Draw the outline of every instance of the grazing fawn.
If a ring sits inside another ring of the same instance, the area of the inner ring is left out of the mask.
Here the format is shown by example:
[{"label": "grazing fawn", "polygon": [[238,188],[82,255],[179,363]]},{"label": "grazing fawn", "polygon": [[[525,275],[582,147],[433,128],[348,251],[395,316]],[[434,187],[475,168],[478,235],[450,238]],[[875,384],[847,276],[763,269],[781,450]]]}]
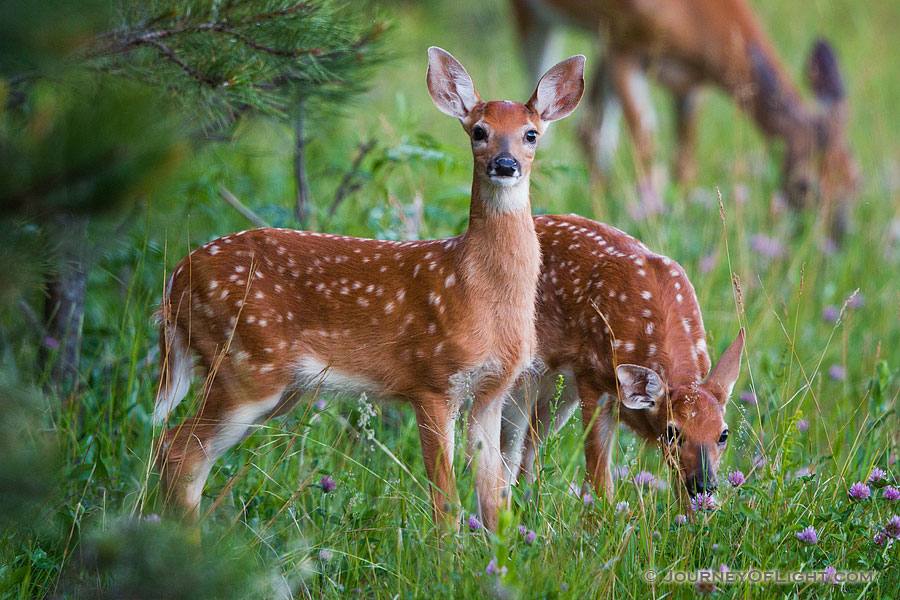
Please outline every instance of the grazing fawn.
[{"label": "grazing fawn", "polygon": [[573,0],[512,0],[529,67],[537,70],[550,43],[556,23],[569,23],[606,36],[607,60],[601,63],[588,96],[589,109],[582,124],[582,139],[600,172],[608,170],[616,146],[618,117],[623,112],[635,146],[641,187],[646,202],[654,203],[659,196],[651,181],[656,121],[643,74],[649,71],[674,95],[677,131],[676,178],[687,181],[693,177],[697,92],[701,84],[712,83],[730,95],[739,107],[748,112],[765,135],[782,141],[786,148],[782,172],[784,190],[795,207],[804,204],[815,190],[820,193],[823,213],[834,210],[838,229],[843,227],[845,204],[856,188],[859,170],[846,142],[847,101],[843,82],[832,47],[823,39],[816,43],[807,65],[807,76],[820,105],[812,108],[804,101],[746,0],[611,0],[600,2]]},{"label": "grazing fawn", "polygon": [[468,459],[479,458],[474,482],[485,526],[495,527],[502,484],[500,457],[500,417],[503,398],[523,368],[531,362],[535,350],[534,303],[540,264],[540,249],[530,212],[529,181],[537,140],[550,122],[571,114],[582,97],[584,56],[574,56],[554,66],[541,79],[529,102],[482,101],[464,67],[446,51],[432,46],[428,52],[427,87],[438,110],[459,119],[471,140],[474,168],[468,230],[460,236],[441,240],[395,242],[283,229],[258,229],[221,237],[192,252],[177,265],[170,280],[161,311],[162,382],[154,416],[161,422],[188,391],[192,373],[191,352],[209,375],[198,413],[162,434],[158,462],[164,492],[190,513],[197,513],[203,486],[215,461],[250,432],[253,425],[286,412],[304,390],[320,386],[364,390],[410,402],[415,412],[436,521],[447,514],[456,500],[453,471],[455,417],[465,396],[472,399],[468,428]]},{"label": "grazing fawn", "polygon": [[[728,437],[725,407],[739,374],[744,340],[743,329],[712,370],[703,322],[694,289],[680,265],[667,257],[654,254],[642,243],[615,228],[576,216],[539,216],[534,219],[544,258],[537,299],[538,359],[543,372],[537,375],[536,395],[529,394],[527,381],[518,387],[503,411],[503,451],[506,481],[513,485],[520,476],[530,480],[537,450],[555,422],[556,430],[566,423],[579,404],[585,429],[586,478],[596,491],[611,497],[610,452],[617,423],[621,420],[646,441],[658,443],[690,496],[716,488],[716,469]],[[558,375],[564,375],[565,385],[557,405],[553,406]]]}]

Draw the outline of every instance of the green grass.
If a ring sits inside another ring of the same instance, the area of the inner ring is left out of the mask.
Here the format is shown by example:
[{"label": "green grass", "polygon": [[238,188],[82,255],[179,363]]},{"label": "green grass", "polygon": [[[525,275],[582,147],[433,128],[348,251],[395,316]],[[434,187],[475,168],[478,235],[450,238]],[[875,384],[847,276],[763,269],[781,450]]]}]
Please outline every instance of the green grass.
[{"label": "green grass", "polygon": [[[157,384],[150,316],[160,298],[165,274],[191,247],[250,225],[217,198],[220,181],[272,224],[291,226],[291,136],[279,126],[262,120],[244,126],[233,144],[216,146],[185,162],[174,181],[152,199],[124,243],[113,246],[92,274],[88,298],[83,392],[59,409],[43,410],[41,434],[59,437],[60,490],[0,546],[0,596],[23,597],[62,594],[91,598],[98,590],[138,590],[137,598],[163,586],[212,595],[271,596],[287,588],[297,597],[414,597],[633,598],[694,597],[694,586],[650,585],[640,578],[645,570],[749,569],[878,571],[874,584],[837,587],[814,584],[724,586],[719,597],[896,597],[900,586],[900,543],[887,550],[873,546],[872,536],[900,507],[877,497],[853,504],[846,490],[879,465],[900,480],[900,465],[888,461],[898,454],[900,355],[900,65],[900,14],[892,0],[863,3],[794,3],[753,1],[791,72],[799,75],[813,38],[823,32],[835,42],[847,79],[851,102],[850,139],[863,167],[864,181],[845,245],[833,255],[823,252],[814,208],[801,215],[774,214],[769,203],[778,186],[779,148],[767,149],[753,126],[716,92],[709,92],[700,127],[699,180],[694,189],[667,188],[668,213],[638,223],[630,220],[624,206],[634,200],[632,164],[624,132],[613,183],[605,190],[591,187],[573,132],[578,113],[559,124],[534,166],[534,212],[574,212],[616,225],[683,264],[696,288],[716,357],[743,324],[748,330],[747,361],[726,418],[733,432],[720,474],[740,468],[749,479],[738,491],[722,485],[719,510],[678,526],[674,493],[618,482],[615,500],[630,503],[627,515],[602,501],[588,508],[568,487],[583,480],[582,427],[576,418],[544,446],[537,483],[516,488],[506,530],[496,537],[477,531],[439,536],[432,523],[413,412],[401,404],[377,404],[351,397],[313,397],[283,420],[267,423],[217,464],[206,488],[203,509],[216,505],[200,525],[201,551],[192,550],[197,532],[167,520],[160,524],[128,518],[159,513],[157,482],[150,465],[155,430],[149,420]],[[424,86],[425,48],[434,43],[451,51],[468,67],[483,97],[526,99],[534,83],[526,80],[503,1],[457,3],[390,3],[397,60],[381,69],[368,96],[336,117],[319,113],[310,129],[309,166],[316,212],[311,227],[355,236],[400,237],[414,197],[424,199],[423,238],[453,235],[464,229],[471,174],[469,151],[459,125],[433,108]],[[668,478],[658,454],[622,429],[614,455],[615,465]],[[359,173],[362,187],[340,206],[333,220],[325,217],[335,189],[361,141],[372,138],[378,143]],[[476,510],[471,473],[465,470],[462,419],[457,437],[457,483],[464,513]],[[657,93],[663,159],[668,160],[672,137],[668,98]],[[856,288],[864,301],[835,324],[822,319],[824,306],[840,307]],[[757,233],[780,239],[786,252],[772,259],[751,249]],[[565,50],[595,54],[589,37],[572,33]],[[820,543],[807,547],[795,535],[809,524],[819,530]],[[339,483],[336,491],[324,495],[316,483],[327,473]],[[484,573],[492,557],[508,568],[502,579]],[[521,524],[537,533],[535,544],[527,545],[516,528]],[[736,399],[746,389],[757,393],[757,406]],[[740,279],[742,303],[735,301],[731,272]],[[832,365],[845,369],[843,381],[829,376]],[[722,192],[725,221],[720,218],[716,187]],[[793,473],[806,466],[814,473],[797,479]],[[809,420],[808,432],[795,428],[800,418]],[[756,456],[766,456],[765,466],[752,467]],[[191,411],[187,400],[174,417]]]}]

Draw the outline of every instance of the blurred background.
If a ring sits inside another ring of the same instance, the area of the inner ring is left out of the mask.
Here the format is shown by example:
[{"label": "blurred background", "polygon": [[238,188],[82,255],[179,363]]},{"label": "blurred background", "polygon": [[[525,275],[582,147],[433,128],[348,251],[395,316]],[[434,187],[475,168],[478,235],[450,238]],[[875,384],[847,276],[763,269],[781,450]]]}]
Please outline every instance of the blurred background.
[{"label": "blurred background", "polygon": [[[326,472],[349,470],[359,478],[348,511],[367,523],[361,498],[400,495],[417,518],[428,516],[426,495],[391,461],[356,439],[368,426],[420,480],[424,475],[410,412],[393,405],[379,406],[377,424],[359,423],[364,409],[339,403],[319,414],[310,408],[276,426],[275,454],[258,456],[259,435],[228,455],[211,479],[207,496],[228,505],[206,525],[235,544],[211,544],[202,556],[190,553],[190,532],[157,528],[150,423],[157,380],[156,329],[150,324],[170,268],[193,248],[227,233],[257,226],[291,227],[377,238],[414,239],[456,235],[465,229],[471,178],[471,151],[458,123],[434,109],[425,86],[426,48],[437,44],[454,54],[469,70],[483,99],[527,100],[534,87],[506,0],[339,2],[159,0],[128,2],[0,2],[0,449],[0,523],[9,532],[0,546],[0,595],[153,597],[146,587],[158,569],[173,569],[191,578],[164,597],[196,597],[257,588],[293,590],[314,571],[325,526],[298,524],[318,510],[338,520],[337,531],[349,531],[339,512],[292,494],[258,493],[267,478],[293,488]],[[841,245],[830,239],[814,207],[791,212],[780,190],[781,153],[722,92],[708,87],[700,107],[696,181],[683,187],[669,177],[660,190],[666,211],[642,217],[627,209],[638,201],[632,147],[624,126],[609,178],[603,185],[593,176],[575,135],[580,112],[554,126],[533,167],[532,204],[535,213],[576,213],[617,226],[684,265],[697,290],[715,356],[746,324],[750,365],[737,386],[730,463],[750,469],[801,419],[809,432],[780,467],[816,469],[823,459],[834,474],[896,459],[898,374],[900,364],[900,93],[900,15],[895,0],[811,2],[749,1],[793,79],[805,95],[803,65],[816,37],[829,38],[841,63],[849,100],[848,140],[860,163],[862,180]],[[657,154],[662,164],[672,164],[675,129],[669,94],[654,84],[650,94],[660,120]],[[589,74],[602,51],[595,35],[565,29],[558,58],[587,54]],[[579,473],[579,429],[572,425],[561,442],[560,473],[568,479]],[[625,433],[619,443],[627,459],[652,462]],[[341,576],[313,584],[338,593]],[[264,475],[246,472],[248,456]]]}]

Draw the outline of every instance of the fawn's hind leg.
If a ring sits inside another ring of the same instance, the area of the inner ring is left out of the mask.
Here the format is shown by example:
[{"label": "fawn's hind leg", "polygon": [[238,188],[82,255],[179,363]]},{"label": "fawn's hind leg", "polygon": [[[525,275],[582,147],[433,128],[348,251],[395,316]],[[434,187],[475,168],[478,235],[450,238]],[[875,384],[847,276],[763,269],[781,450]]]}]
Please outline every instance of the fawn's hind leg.
[{"label": "fawn's hind leg", "polygon": [[269,414],[281,401],[281,392],[265,396],[260,400],[238,402],[233,390],[219,380],[214,380],[198,413],[163,433],[158,444],[157,467],[160,474],[165,505],[179,505],[187,515],[198,516],[201,495],[212,466],[229,449],[246,437],[251,427]]}]

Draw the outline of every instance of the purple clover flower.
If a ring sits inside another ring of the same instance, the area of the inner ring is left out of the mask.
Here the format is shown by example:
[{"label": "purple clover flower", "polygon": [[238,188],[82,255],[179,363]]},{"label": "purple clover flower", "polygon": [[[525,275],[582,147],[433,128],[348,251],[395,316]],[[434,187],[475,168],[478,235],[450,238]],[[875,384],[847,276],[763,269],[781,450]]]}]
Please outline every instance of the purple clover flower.
[{"label": "purple clover flower", "polygon": [[848,306],[855,309],[860,308],[865,304],[865,298],[863,294],[857,291],[851,294],[848,298],[847,302]]},{"label": "purple clover flower", "polygon": [[882,494],[882,498],[887,500],[893,502],[900,500],[900,489],[892,486],[888,486],[883,490]]},{"label": "purple clover flower", "polygon": [[692,498],[690,504],[691,508],[694,512],[715,510],[716,506],[715,498],[711,494],[703,492],[703,493],[698,494]]},{"label": "purple clover flower", "polygon": [[746,404],[750,405],[754,405],[758,403],[757,397],[752,391],[748,390],[742,390],[739,396],[740,401]]},{"label": "purple clover flower", "polygon": [[752,250],[770,258],[781,258],[785,253],[784,247],[780,241],[774,238],[766,236],[762,234],[756,234],[751,239],[750,244]]},{"label": "purple clover flower", "polygon": [[334,479],[330,475],[326,475],[321,478],[320,482],[320,486],[323,492],[327,494],[335,490],[337,485]]},{"label": "purple clover flower", "polygon": [[728,476],[728,480],[732,487],[739,487],[745,482],[745,478],[744,474],[740,471],[732,471]]},{"label": "purple clover flower", "polygon": [[861,482],[856,482],[850,487],[849,492],[849,497],[853,500],[864,500],[870,497],[871,491],[869,487],[865,484]]},{"label": "purple clover flower", "polygon": [[837,321],[837,320],[840,315],[840,311],[837,306],[832,305],[828,305],[823,308],[822,313],[822,318],[827,322],[833,323]]},{"label": "purple clover flower", "polygon": [[873,543],[878,546],[886,546],[889,548],[893,545],[893,540],[888,537],[883,531],[878,531],[873,537]]},{"label": "purple clover flower", "polygon": [[520,534],[524,537],[524,540],[527,545],[531,545],[534,541],[536,537],[536,533],[532,530],[528,530],[524,525],[520,525],[518,529]]},{"label": "purple clover flower", "polygon": [[485,571],[487,575],[496,576],[502,577],[506,575],[508,568],[505,566],[498,568],[496,561],[496,559],[491,559],[487,566]]},{"label": "purple clover flower", "polygon": [[867,482],[870,483],[874,483],[883,480],[887,477],[887,472],[881,469],[876,467],[872,471],[869,476]]},{"label": "purple clover flower", "polygon": [[590,493],[585,493],[583,497],[583,503],[585,508],[589,508],[594,506],[595,502],[594,499]]},{"label": "purple clover flower", "polygon": [[819,246],[822,252],[826,255],[830,256],[836,253],[839,247],[836,241],[829,237],[825,237],[820,241]]},{"label": "purple clover flower", "polygon": [[797,469],[794,474],[794,478],[798,479],[810,475],[812,472],[812,468],[809,466],[804,466]]},{"label": "purple clover flower", "polygon": [[635,485],[640,486],[646,485],[652,483],[655,478],[650,472],[646,471],[641,471],[634,476],[634,481]]},{"label": "purple clover flower", "polygon": [[888,523],[885,528],[885,533],[890,537],[894,539],[900,539],[900,516],[894,515]]},{"label": "purple clover flower", "polygon": [[615,514],[626,514],[630,512],[630,506],[628,502],[623,500],[617,503],[615,509]]},{"label": "purple clover flower", "polygon": [[329,562],[333,557],[333,552],[327,549],[323,549],[319,551],[318,556],[319,560],[323,562]]},{"label": "purple clover flower", "polygon": [[823,570],[824,580],[830,583],[835,583],[835,578],[836,570],[834,566],[828,566]]},{"label": "purple clover flower", "polygon": [[844,367],[838,364],[834,364],[829,367],[829,375],[833,380],[838,381],[844,381],[846,376],[846,372]]},{"label": "purple clover flower", "polygon": [[804,418],[798,421],[795,425],[797,431],[804,432],[808,431],[810,424],[808,419]]},{"label": "purple clover flower", "polygon": [[761,468],[765,466],[767,462],[766,456],[759,454],[753,457],[752,465],[754,469]]},{"label": "purple clover flower", "polygon": [[813,526],[809,526],[796,534],[798,539],[799,540],[807,544],[818,544],[818,534],[816,530]]},{"label": "purple clover flower", "polygon": [[482,525],[480,521],[476,515],[473,514],[468,517],[468,526],[471,532],[475,532],[481,529]]},{"label": "purple clover flower", "polygon": [[674,519],[674,523],[677,525],[682,525],[686,524],[688,520],[685,514],[678,514]]}]

